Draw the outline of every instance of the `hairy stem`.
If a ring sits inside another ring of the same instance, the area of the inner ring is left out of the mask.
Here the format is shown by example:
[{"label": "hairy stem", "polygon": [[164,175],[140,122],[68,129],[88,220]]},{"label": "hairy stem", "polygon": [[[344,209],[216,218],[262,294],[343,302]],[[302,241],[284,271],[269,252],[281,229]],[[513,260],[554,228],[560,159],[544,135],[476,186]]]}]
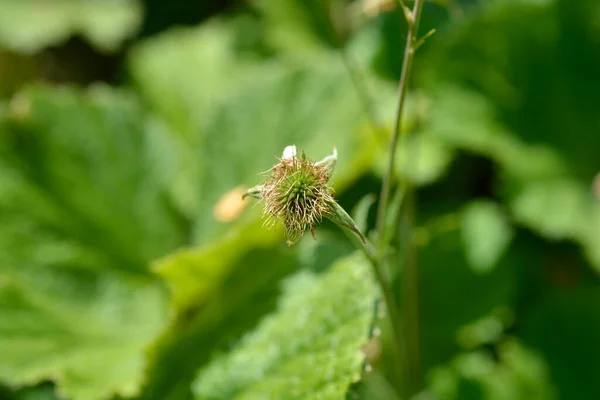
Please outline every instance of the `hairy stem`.
[{"label": "hairy stem", "polygon": [[412,11],[406,13],[406,18],[408,25],[408,30],[400,79],[398,89],[398,96],[395,121],[392,134],[392,138],[389,150],[390,151],[389,160],[386,171],[381,190],[376,222],[376,229],[379,235],[379,248],[380,256],[385,251],[386,243],[383,233],[387,212],[392,180],[394,173],[396,150],[400,134],[404,104],[407,94],[409,81],[416,49],[418,30],[424,0],[415,0]]}]

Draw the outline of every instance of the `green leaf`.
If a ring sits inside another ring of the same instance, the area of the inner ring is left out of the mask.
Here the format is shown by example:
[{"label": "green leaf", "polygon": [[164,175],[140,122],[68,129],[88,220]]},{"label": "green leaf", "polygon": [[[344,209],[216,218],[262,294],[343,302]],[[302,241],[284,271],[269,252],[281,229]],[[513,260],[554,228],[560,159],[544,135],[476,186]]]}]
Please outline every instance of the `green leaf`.
[{"label": "green leaf", "polygon": [[535,182],[525,186],[511,196],[511,206],[516,219],[527,226],[554,240],[570,239],[579,242],[583,247],[590,261],[596,269],[600,272],[600,252],[597,247],[600,242],[600,204],[593,196],[590,190],[572,179],[557,179],[553,180]]},{"label": "green leaf", "polygon": [[264,0],[260,0],[252,3],[263,18],[265,29],[265,40],[273,48],[290,56],[305,55],[325,50],[326,46],[337,47],[341,41],[332,24],[331,16],[332,0],[312,0],[305,1],[293,0],[282,0],[275,3]]},{"label": "green leaf", "polygon": [[502,337],[506,328],[512,324],[513,315],[511,310],[505,307],[499,307],[483,317],[475,321],[461,327],[457,334],[457,340],[462,348],[471,349],[477,348],[481,346],[493,344],[497,343]]},{"label": "green leaf", "polygon": [[[398,175],[403,177],[414,185],[423,186],[431,184],[442,178],[448,169],[454,157],[454,153],[453,148],[443,141],[427,132],[411,133],[407,133],[405,138],[400,139],[396,153],[395,169]],[[380,157],[376,158],[374,167],[377,173],[383,176],[386,170],[388,162],[388,149],[382,146],[380,149]],[[406,127],[406,129],[412,129],[412,127]],[[414,123],[409,121],[407,124]]]},{"label": "green leaf", "polygon": [[147,272],[150,261],[169,252],[183,243],[185,236],[180,219],[167,202],[168,173],[154,140],[159,133],[145,125],[145,116],[131,96],[102,87],[89,90],[35,88],[21,93],[11,101],[0,122],[0,287],[0,379],[17,386],[53,379],[62,394],[76,400],[108,399],[115,395],[132,396],[137,394],[144,379],[146,349],[167,325],[168,301],[164,285]]},{"label": "green leaf", "polygon": [[449,147],[430,135],[424,134],[413,134],[407,138],[404,146],[400,146],[397,156],[398,163],[396,166],[398,173],[405,176],[408,180],[417,185],[424,185],[432,183],[441,178],[448,168],[453,158],[453,153]]},{"label": "green leaf", "polygon": [[1,271],[0,302],[0,351],[4,355],[0,361],[0,378],[12,385],[32,384],[47,379],[56,379],[61,394],[75,400],[110,399],[114,393],[124,396],[136,395],[142,382],[145,363],[144,350],[162,330],[167,318],[167,295],[155,279],[123,273],[90,271],[66,264],[77,260],[65,260],[65,265],[53,268],[37,267],[25,264],[16,271]]},{"label": "green leaf", "polygon": [[274,309],[281,279],[298,268],[298,262],[288,246],[278,248],[253,249],[232,260],[230,264],[220,264],[223,271],[211,276],[211,266],[210,253],[199,250],[196,257],[191,250],[186,260],[189,264],[179,263],[184,269],[193,270],[198,277],[206,269],[206,275],[196,283],[203,292],[198,291],[197,302],[180,306],[179,312],[166,333],[152,348],[148,382],[141,399],[154,400],[191,398],[190,385],[199,367],[207,363],[216,351],[228,348],[245,332],[255,326],[259,318]]},{"label": "green leaf", "polygon": [[206,119],[232,91],[236,89],[240,79],[255,71],[257,64],[243,57],[235,50],[235,33],[232,26],[220,20],[213,20],[197,28],[175,29],[135,45],[129,57],[129,67],[134,83],[151,107],[169,123],[175,134],[179,135],[188,143],[202,133],[201,129]]},{"label": "green leaf", "polygon": [[222,398],[237,399],[249,399],[269,397],[280,398],[301,398],[344,399],[350,384],[359,380],[364,356],[359,349],[367,342],[373,317],[376,292],[367,261],[356,255],[336,262],[323,276],[308,272],[300,273],[288,281],[276,312],[262,321],[255,330],[243,338],[231,353],[218,358],[201,371],[193,386],[196,399]]},{"label": "green leaf", "polygon": [[425,133],[441,141],[443,145],[459,148],[490,157],[501,165],[512,177],[523,180],[545,178],[565,175],[568,171],[564,161],[550,146],[537,144],[528,144],[520,140],[498,121],[493,107],[489,100],[474,92],[448,85],[438,89],[430,99],[431,104],[429,108],[423,129]]},{"label": "green leaf", "polygon": [[489,272],[497,263],[505,251],[513,237],[513,232],[507,217],[496,203],[486,201],[476,201],[471,203],[462,211],[461,220],[461,231],[466,251],[467,259],[474,270],[481,273]]},{"label": "green leaf", "polygon": [[[125,269],[140,271],[147,269],[150,261],[169,252],[184,242],[185,224],[168,203],[169,165],[158,147],[159,132],[145,127],[144,114],[131,96],[101,86],[87,92],[65,89],[57,90],[38,88],[21,93],[13,99],[0,137],[0,204],[5,211],[0,216],[0,248],[12,264],[19,265],[20,260],[35,257],[51,265],[55,252],[58,259],[66,252],[86,254],[105,259],[106,268]],[[46,255],[34,256],[45,247]]]},{"label": "green leaf", "polygon": [[231,94],[252,80],[259,71],[257,62],[239,54],[236,48],[234,27],[222,20],[213,20],[197,28],[175,29],[137,44],[132,51],[128,63],[134,84],[148,104],[166,127],[170,130],[177,162],[177,174],[173,177],[172,196],[176,205],[191,219],[198,211],[198,152],[196,144],[205,133],[205,125],[214,113]]},{"label": "green leaf", "polygon": [[[244,242],[254,243],[252,238],[240,231],[225,238],[222,247],[218,242],[215,246],[220,252],[204,249],[188,250],[165,260],[164,267],[168,269],[173,265],[173,271],[180,267],[183,271],[182,276],[198,277],[189,279],[187,288],[198,288],[193,302],[183,304],[180,312],[165,336],[154,346],[148,384],[144,391],[142,398],[146,400],[157,400],[191,398],[190,384],[199,367],[207,363],[214,354],[229,348],[246,332],[256,326],[259,319],[275,308],[282,278],[301,268],[306,268],[316,272],[323,272],[336,260],[353,252],[347,241],[334,238],[324,232],[320,233],[318,242],[307,237],[291,248],[283,244],[275,247],[258,248],[242,252],[237,250],[238,245],[244,248]],[[158,262],[159,272],[163,273],[162,264]],[[243,242],[237,244],[236,237]],[[233,252],[233,257],[227,256]]]},{"label": "green leaf", "polygon": [[590,193],[589,195],[572,181],[568,180],[556,180],[531,184],[516,193],[512,202],[512,207],[516,217],[527,225],[535,227],[548,237],[556,240],[577,237],[580,227],[590,222],[588,213],[595,202]]},{"label": "green leaf", "polygon": [[175,307],[179,310],[184,310],[193,305],[202,304],[214,291],[248,251],[254,248],[265,248],[281,239],[280,235],[274,231],[264,229],[260,220],[250,224],[232,228],[222,239],[197,248],[187,248],[181,249],[154,263],[153,270],[158,274],[163,277],[170,287]]},{"label": "green leaf", "polygon": [[491,400],[518,400],[539,399],[549,400],[557,398],[556,393],[551,382],[548,366],[540,356],[515,339],[509,337],[494,348],[498,355],[496,360],[489,352],[482,350],[462,354],[453,359],[449,366],[441,367],[433,370],[431,375],[430,392],[437,397],[449,400],[471,398],[483,398]]},{"label": "green leaf", "polygon": [[0,16],[0,46],[14,51],[29,54],[37,52],[48,46],[59,44],[65,41],[73,34],[80,34],[86,37],[94,46],[103,51],[114,51],[121,45],[123,41],[134,34],[142,20],[142,11],[141,4],[136,0],[106,0],[101,2],[95,1],[73,0],[1,0],[0,5],[2,12]]}]

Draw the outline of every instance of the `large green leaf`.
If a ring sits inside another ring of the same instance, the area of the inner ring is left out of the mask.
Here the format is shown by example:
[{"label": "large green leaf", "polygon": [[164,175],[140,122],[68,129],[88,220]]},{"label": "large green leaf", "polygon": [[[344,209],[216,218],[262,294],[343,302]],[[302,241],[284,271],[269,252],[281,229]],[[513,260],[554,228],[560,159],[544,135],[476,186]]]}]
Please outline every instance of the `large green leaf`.
[{"label": "large green leaf", "polygon": [[255,330],[244,337],[230,353],[218,358],[201,371],[193,387],[196,399],[226,398],[231,399],[296,398],[344,399],[350,384],[359,379],[364,356],[360,350],[368,338],[373,317],[376,291],[370,273],[369,265],[363,257],[357,255],[337,261],[329,271],[319,275],[305,271],[288,280],[276,312],[263,320]]},{"label": "large green leaf", "polygon": [[174,201],[189,217],[198,213],[198,194],[197,190],[198,172],[197,159],[200,153],[192,145],[204,132],[204,126],[226,97],[239,86],[252,79],[257,70],[257,64],[239,55],[235,46],[235,34],[232,26],[220,20],[214,20],[197,28],[191,28],[174,30],[136,45],[129,58],[129,66],[134,84],[150,107],[172,131],[178,166],[172,189]]},{"label": "large green leaf", "polygon": [[235,48],[235,34],[232,25],[220,20],[214,20],[196,28],[176,29],[142,42],[133,49],[129,58],[129,66],[134,83],[150,106],[171,125],[175,133],[188,141],[200,134],[202,125],[226,95],[236,88],[240,77],[252,72],[256,65],[240,55]]},{"label": "large green leaf", "polygon": [[96,47],[104,51],[111,51],[116,49],[123,41],[134,33],[141,22],[142,12],[141,4],[136,0],[109,0],[101,1],[69,0],[1,0],[0,5],[2,12],[0,16],[0,46],[15,51],[25,53],[34,53],[48,46],[58,44],[64,41],[74,34],[82,34]]},{"label": "large green leaf", "polygon": [[[342,241],[322,232],[317,242],[307,237],[292,248],[282,243],[275,247],[263,248],[268,237],[258,234],[258,243],[242,230],[233,230],[222,243],[209,248],[190,249],[180,252],[157,263],[156,267],[160,274],[177,274],[181,268],[180,278],[190,277],[188,284],[182,287],[185,291],[174,294],[181,312],[167,333],[154,348],[148,383],[143,395],[143,399],[187,399],[191,381],[200,366],[204,365],[216,352],[229,348],[244,333],[256,325],[258,319],[274,309],[282,278],[303,267],[318,272],[325,270],[335,260],[348,254],[352,251],[346,239]],[[249,250],[253,245],[261,248]]]},{"label": "large green leaf", "polygon": [[67,263],[78,261],[65,259],[64,265],[49,268],[20,265],[20,270],[6,273],[3,267],[0,276],[3,282],[0,288],[0,350],[3,356],[0,362],[0,378],[12,385],[30,384],[49,379],[56,379],[60,393],[68,398],[85,400],[108,399],[114,394],[129,396],[137,394],[142,381],[145,364],[144,350],[158,335],[166,322],[167,310],[166,293],[156,281],[150,278],[122,273],[88,271]]},{"label": "large green leaf", "polygon": [[130,96],[100,86],[87,92],[65,88],[57,89],[39,88],[20,93],[4,111],[0,125],[0,294],[0,379],[16,386],[52,379],[56,381],[59,391],[72,399],[108,399],[114,394],[126,396],[136,395],[143,381],[146,348],[163,330],[167,322],[167,298],[165,288],[157,279],[146,272],[150,261],[183,243],[185,227],[167,203],[167,176],[163,158],[156,147],[155,137],[160,132],[146,129],[144,114]]},{"label": "large green leaf", "polygon": [[169,205],[167,193],[169,165],[157,145],[158,132],[146,128],[143,113],[131,96],[111,92],[106,87],[98,87],[86,93],[69,90],[34,89],[20,94],[12,100],[0,139],[0,177],[1,203],[0,246],[4,257],[9,257],[17,266],[21,258],[30,259],[45,245],[47,253],[39,257],[45,263],[66,251],[91,254],[106,259],[106,268],[145,270],[153,259],[166,254],[185,241],[184,227]]}]

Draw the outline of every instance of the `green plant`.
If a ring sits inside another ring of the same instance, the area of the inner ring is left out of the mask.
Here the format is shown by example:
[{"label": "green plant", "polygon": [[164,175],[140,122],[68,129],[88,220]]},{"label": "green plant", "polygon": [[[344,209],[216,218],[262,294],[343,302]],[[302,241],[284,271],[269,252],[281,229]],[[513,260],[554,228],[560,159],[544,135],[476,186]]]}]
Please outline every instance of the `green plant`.
[{"label": "green plant", "polygon": [[598,315],[600,210],[595,183],[599,172],[596,100],[600,65],[600,9],[594,0],[414,1],[277,0],[230,2],[112,0],[90,4],[81,0],[0,0],[0,143],[0,398],[9,400],[208,399],[508,399],[512,400],[597,399],[600,339]]}]

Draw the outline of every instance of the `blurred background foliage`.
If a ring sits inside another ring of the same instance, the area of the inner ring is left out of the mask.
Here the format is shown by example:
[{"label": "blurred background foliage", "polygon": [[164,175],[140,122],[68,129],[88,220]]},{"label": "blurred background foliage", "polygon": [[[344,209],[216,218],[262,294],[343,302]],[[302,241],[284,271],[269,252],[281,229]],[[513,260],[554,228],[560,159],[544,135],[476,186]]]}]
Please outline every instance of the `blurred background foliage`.
[{"label": "blurred background foliage", "polygon": [[[336,146],[341,157],[333,179],[338,199],[368,231],[374,224],[369,195],[378,193],[393,121],[395,87],[401,65],[406,26],[394,2],[327,0],[176,1],[140,0],[0,0],[0,398],[9,400],[200,399],[397,399],[392,386],[400,386],[390,366],[388,338],[365,260],[355,254],[337,230],[326,224],[292,248],[283,244],[281,231],[261,228],[260,209],[240,200],[245,188],[256,184],[286,145],[296,144],[317,160]],[[600,116],[600,4],[595,0],[433,0],[425,3],[421,32],[438,29],[417,55],[396,176],[408,178],[417,188],[418,304],[412,328],[417,334],[409,353],[417,357],[411,379],[415,399],[582,400],[600,398]],[[376,3],[387,3],[389,10],[377,12]]]}]

